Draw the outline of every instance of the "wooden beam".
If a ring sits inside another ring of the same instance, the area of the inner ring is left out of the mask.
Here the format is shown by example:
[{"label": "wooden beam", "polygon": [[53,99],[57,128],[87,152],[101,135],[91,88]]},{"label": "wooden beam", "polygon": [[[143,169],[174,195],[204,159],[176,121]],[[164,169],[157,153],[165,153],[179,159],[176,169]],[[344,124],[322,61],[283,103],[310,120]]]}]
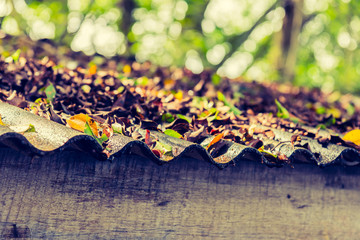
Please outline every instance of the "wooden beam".
[{"label": "wooden beam", "polygon": [[59,239],[84,239],[153,238],[157,239],[162,238],[267,239],[356,239],[360,234],[360,168],[356,167],[349,168],[334,166],[323,169],[305,164],[299,164],[294,168],[269,168],[259,163],[243,161],[235,166],[220,170],[209,163],[191,159],[183,159],[166,165],[160,166],[148,160],[134,156],[124,156],[112,162],[101,162],[79,152],[65,152],[40,158],[31,158],[20,154],[11,149],[3,148],[0,152],[0,238],[23,237]]}]

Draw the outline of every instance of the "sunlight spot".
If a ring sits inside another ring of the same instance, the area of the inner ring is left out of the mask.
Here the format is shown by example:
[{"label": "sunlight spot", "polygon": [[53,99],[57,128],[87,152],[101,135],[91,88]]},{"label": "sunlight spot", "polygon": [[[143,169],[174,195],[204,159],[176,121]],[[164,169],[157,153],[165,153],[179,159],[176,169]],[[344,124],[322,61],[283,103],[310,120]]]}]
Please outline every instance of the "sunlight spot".
[{"label": "sunlight spot", "polygon": [[32,23],[30,33],[29,32],[30,37],[34,40],[45,39],[53,39],[55,36],[55,27],[54,23],[50,22],[45,22],[41,20],[37,19]]},{"label": "sunlight spot", "polygon": [[273,28],[273,24],[272,26],[271,22],[268,21],[261,24],[256,28],[254,30],[251,34],[251,38],[257,42],[261,40],[267,36],[273,33],[274,29]]},{"label": "sunlight spot", "polygon": [[217,44],[211,49],[207,51],[206,56],[207,59],[210,64],[215,65],[219,64],[223,59],[225,57],[226,51],[224,46],[220,44]]},{"label": "sunlight spot", "polygon": [[112,8],[110,9],[106,12],[103,15],[103,16],[109,24],[110,23],[114,23],[119,19],[121,19],[122,15],[120,10],[116,8]]},{"label": "sunlight spot", "polygon": [[188,10],[188,4],[184,1],[178,1],[175,6],[174,17],[177,20],[183,20],[185,18],[187,10]]},{"label": "sunlight spot", "polygon": [[342,32],[338,34],[337,41],[340,47],[345,48],[352,51],[356,49],[357,45],[356,41],[352,38],[348,32]]},{"label": "sunlight spot", "polygon": [[274,0],[253,1],[247,0],[211,0],[207,7],[204,15],[205,19],[208,19],[213,21],[217,27],[221,28],[226,35],[234,34],[248,30],[274,2]]},{"label": "sunlight spot", "polygon": [[320,0],[322,1],[314,0],[305,0],[304,3],[304,11],[306,14],[310,14],[316,12],[322,12],[328,9],[328,7],[329,3],[333,0]]},{"label": "sunlight spot", "polygon": [[3,19],[3,20],[1,28],[3,29],[5,33],[12,35],[18,35],[20,34],[20,30],[17,22],[13,17],[9,16],[8,16]]},{"label": "sunlight spot", "polygon": [[350,34],[347,32],[342,32],[340,33],[339,33],[337,37],[337,41],[340,47],[345,48],[346,48],[350,45],[351,39]]},{"label": "sunlight spot", "polygon": [[145,19],[142,24],[143,24],[144,28],[146,31],[151,32],[158,33],[162,33],[164,30],[164,24],[161,22],[157,21],[154,17],[150,17],[150,18]]},{"label": "sunlight spot", "polygon": [[140,20],[144,19],[147,15],[147,9],[143,8],[138,8],[134,10],[133,15],[134,19],[139,20]]},{"label": "sunlight spot", "polygon": [[[23,14],[28,8],[27,4],[26,4],[25,0],[13,0],[14,7],[16,11],[20,14]],[[1,6],[0,8],[1,10]]]},{"label": "sunlight spot", "polygon": [[339,60],[333,55],[329,53],[328,53],[324,50],[319,49],[319,50],[315,52],[315,59],[317,60],[318,64],[323,71],[327,72],[337,67]]},{"label": "sunlight spot", "polygon": [[8,15],[12,12],[13,8],[11,3],[9,1],[5,0],[0,0],[0,17],[3,17]]},{"label": "sunlight spot", "polygon": [[137,22],[133,25],[132,30],[132,32],[136,35],[142,35],[144,33],[144,29],[143,25],[139,22]]},{"label": "sunlight spot", "polygon": [[68,3],[67,4],[70,11],[84,11],[89,5],[91,0],[68,0]]},{"label": "sunlight spot", "polygon": [[91,55],[95,53],[95,51],[92,44],[91,39],[93,35],[95,30],[94,27],[94,21],[90,19],[85,19],[81,25],[80,29],[79,30],[76,34],[71,43],[71,47],[73,51],[83,51],[86,55]]},{"label": "sunlight spot", "polygon": [[67,31],[70,33],[75,33],[80,27],[81,21],[83,16],[82,15],[80,12],[70,12],[68,16],[68,20]]},{"label": "sunlight spot", "polygon": [[201,23],[201,26],[204,33],[212,33],[215,29],[216,27],[213,21],[209,19],[205,18],[204,18]]},{"label": "sunlight spot", "polygon": [[168,2],[168,3],[160,5],[158,9],[157,15],[157,19],[161,22],[165,24],[169,24],[173,21],[173,17],[172,12],[173,4],[170,3],[172,2]]},{"label": "sunlight spot", "polygon": [[241,76],[244,72],[250,65],[253,61],[253,55],[247,52],[236,52],[231,58],[227,60],[221,68],[221,74],[223,74],[230,78],[235,78]]},{"label": "sunlight spot", "polygon": [[185,67],[192,71],[193,73],[198,74],[202,72],[204,68],[200,57],[198,53],[194,50],[189,50],[186,54],[186,56]]},{"label": "sunlight spot", "polygon": [[118,51],[120,47],[124,42],[125,37],[124,37],[123,33],[115,31],[111,27],[107,26],[96,25],[96,29],[94,38],[93,42],[95,46],[96,51],[100,54],[105,56],[108,57],[114,56]]},{"label": "sunlight spot", "polygon": [[174,22],[170,25],[169,30],[169,34],[172,39],[177,39],[180,35],[182,30],[182,26],[181,23],[177,22]]},{"label": "sunlight spot", "polygon": [[247,39],[244,43],[244,49],[249,52],[252,52],[256,50],[257,45],[255,41],[251,39]]}]

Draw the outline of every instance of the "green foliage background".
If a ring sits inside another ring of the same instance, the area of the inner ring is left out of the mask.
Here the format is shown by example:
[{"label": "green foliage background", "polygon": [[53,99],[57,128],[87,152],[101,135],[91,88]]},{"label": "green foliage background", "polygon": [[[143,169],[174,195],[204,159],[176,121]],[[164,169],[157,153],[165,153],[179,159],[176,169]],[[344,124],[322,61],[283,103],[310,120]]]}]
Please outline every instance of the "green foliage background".
[{"label": "green foliage background", "polygon": [[[195,72],[199,72],[206,68],[217,70],[219,74],[235,77],[241,76],[251,80],[291,81],[295,84],[321,88],[326,91],[339,90],[343,92],[360,93],[360,85],[358,81],[360,70],[360,51],[358,47],[360,40],[360,2],[353,0],[265,0],[261,1],[243,0],[210,0],[206,1],[192,0],[80,0],[48,1],[0,0],[0,23],[2,32],[12,36],[26,35],[34,40],[51,39],[59,46],[68,46],[74,51],[81,51],[88,55],[99,54],[109,58],[116,55],[132,57],[141,62],[148,60],[160,65],[167,66],[171,65],[185,66]],[[299,33],[293,32],[294,28],[286,28],[288,5],[293,5],[301,14]],[[289,31],[294,35],[293,50],[287,50],[282,41],[284,36]],[[296,58],[296,64],[285,67],[287,58]],[[0,52],[4,52],[7,47],[0,45]]]}]

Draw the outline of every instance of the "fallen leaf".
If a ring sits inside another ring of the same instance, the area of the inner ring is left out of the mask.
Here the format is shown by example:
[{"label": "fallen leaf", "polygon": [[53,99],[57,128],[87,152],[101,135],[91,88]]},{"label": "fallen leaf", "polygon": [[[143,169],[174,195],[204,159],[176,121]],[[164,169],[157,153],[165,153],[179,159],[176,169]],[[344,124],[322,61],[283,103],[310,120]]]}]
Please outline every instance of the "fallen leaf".
[{"label": "fallen leaf", "polygon": [[300,143],[301,141],[301,136],[299,134],[295,134],[291,136],[291,140],[290,140],[292,145],[294,146],[296,143]]},{"label": "fallen leaf", "polygon": [[148,146],[152,145],[153,141],[152,143],[150,136],[150,131],[148,130],[146,130],[145,138],[145,142]]},{"label": "fallen leaf", "polygon": [[344,141],[349,141],[357,145],[360,145],[360,129],[355,129],[345,134],[345,136],[343,138]]},{"label": "fallen leaf", "polygon": [[101,124],[100,126],[102,130],[103,136],[104,134],[108,137],[106,138],[110,138],[113,134],[114,132],[112,127],[111,127],[107,124]]},{"label": "fallen leaf", "polygon": [[178,138],[182,138],[182,135],[174,130],[170,129],[166,129],[164,132],[164,134],[165,134],[172,137]]},{"label": "fallen leaf", "polygon": [[212,141],[207,145],[206,150],[207,150],[213,145],[218,142],[223,138],[224,134],[225,133],[221,133],[217,135],[216,135]]},{"label": "fallen leaf", "polygon": [[181,114],[176,114],[177,118],[180,119],[186,120],[188,123],[191,123],[192,119],[191,118]]},{"label": "fallen leaf", "polygon": [[93,65],[89,68],[88,73],[89,71],[89,75],[95,75],[97,71],[97,66],[95,65]]},{"label": "fallen leaf", "polygon": [[123,68],[123,72],[126,74],[130,74],[131,72],[131,66],[127,64],[127,66],[126,64]]},{"label": "fallen leaf", "polygon": [[4,60],[7,62],[15,61],[13,62],[18,62],[20,56],[21,50],[19,49],[9,57],[8,57]]},{"label": "fallen leaf", "polygon": [[0,125],[6,126],[5,125],[2,120],[2,116],[0,114]]},{"label": "fallen leaf", "polygon": [[46,87],[45,90],[44,90],[48,100],[51,102],[53,101],[56,95],[56,90],[53,84],[51,83],[50,82],[49,86]]},{"label": "fallen leaf", "polygon": [[219,91],[217,92],[218,100],[223,102],[226,106],[230,107],[230,111],[234,113],[236,115],[241,115],[242,113],[242,111],[237,108],[232,104],[228,101],[227,100],[223,93],[222,93]]},{"label": "fallen leaf", "polygon": [[162,116],[162,120],[163,122],[167,122],[170,123],[174,121],[175,119],[173,115],[169,113],[164,113]]},{"label": "fallen leaf", "polygon": [[111,126],[113,130],[114,133],[123,134],[123,129],[122,131],[123,126],[119,123],[113,123]]},{"label": "fallen leaf", "polygon": [[83,132],[85,131],[86,124],[87,122],[89,126],[96,137],[99,137],[98,128],[96,123],[92,118],[85,114],[82,114],[82,113],[73,116],[66,120],[68,126],[76,130]]},{"label": "fallen leaf", "polygon": [[28,129],[27,129],[22,133],[36,132],[34,125],[30,124],[29,125]]},{"label": "fallen leaf", "polygon": [[160,151],[156,149],[153,149],[151,150],[154,154],[155,155],[159,158],[161,157],[161,152]]},{"label": "fallen leaf", "polygon": [[277,117],[287,119],[291,116],[290,115],[287,109],[284,107],[282,105],[277,99],[275,99],[275,103],[276,103],[278,109],[277,116]]}]

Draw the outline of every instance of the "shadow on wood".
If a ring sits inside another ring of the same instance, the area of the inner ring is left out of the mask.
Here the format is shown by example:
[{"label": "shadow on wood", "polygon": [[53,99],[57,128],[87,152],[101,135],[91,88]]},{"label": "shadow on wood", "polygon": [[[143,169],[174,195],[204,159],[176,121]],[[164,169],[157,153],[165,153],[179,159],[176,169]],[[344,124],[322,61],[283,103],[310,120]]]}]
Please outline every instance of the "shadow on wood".
[{"label": "shadow on wood", "polygon": [[142,158],[134,156],[124,156],[112,162],[101,162],[79,152],[65,152],[40,158],[32,158],[20,154],[10,149],[0,149],[0,238],[15,238],[87,239],[133,238],[180,238],[251,239],[354,239],[360,236],[360,189],[360,168],[356,167],[349,168],[334,166],[323,169],[304,164],[296,165],[294,169],[288,168],[269,168],[258,163],[245,161],[221,170],[209,163],[191,159],[185,159],[161,166]]}]

